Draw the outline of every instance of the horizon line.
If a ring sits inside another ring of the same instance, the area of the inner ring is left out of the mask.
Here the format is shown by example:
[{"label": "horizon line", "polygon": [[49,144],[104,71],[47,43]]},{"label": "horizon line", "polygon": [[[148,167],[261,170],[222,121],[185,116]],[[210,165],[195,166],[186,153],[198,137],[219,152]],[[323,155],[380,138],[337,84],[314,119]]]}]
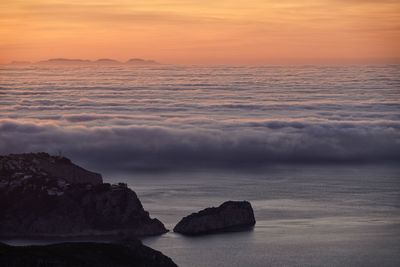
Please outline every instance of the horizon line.
[{"label": "horizon line", "polygon": [[67,65],[66,64],[74,65],[72,64],[108,64],[113,65],[111,64],[154,65],[231,65],[235,66],[262,65],[396,65],[400,64],[400,58],[332,58],[316,59],[309,58],[299,59],[293,58],[271,59],[269,61],[259,62],[241,62],[243,63],[235,62],[205,62],[163,63],[153,59],[133,58],[129,58],[125,60],[103,57],[93,59],[61,57],[55,57],[36,61],[26,60],[14,60],[6,62],[0,62],[0,65],[17,65],[40,64]]}]

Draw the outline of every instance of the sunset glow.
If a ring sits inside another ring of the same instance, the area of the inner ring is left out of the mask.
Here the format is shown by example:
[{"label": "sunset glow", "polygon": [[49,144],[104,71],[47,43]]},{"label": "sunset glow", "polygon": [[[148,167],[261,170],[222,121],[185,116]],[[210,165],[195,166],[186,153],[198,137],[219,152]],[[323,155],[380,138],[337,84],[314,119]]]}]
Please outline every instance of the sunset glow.
[{"label": "sunset glow", "polygon": [[241,64],[256,63],[383,62],[394,61],[400,57],[400,2],[393,0],[372,1],[350,0],[287,0],[277,1],[271,0],[201,1],[193,0],[137,1],[119,0],[115,1],[95,0],[82,1],[74,0],[3,0],[0,4],[0,62],[5,63],[14,60],[24,60],[35,61],[55,57],[96,59],[105,57],[126,60],[132,57],[139,57],[152,59],[165,63],[228,63]]}]

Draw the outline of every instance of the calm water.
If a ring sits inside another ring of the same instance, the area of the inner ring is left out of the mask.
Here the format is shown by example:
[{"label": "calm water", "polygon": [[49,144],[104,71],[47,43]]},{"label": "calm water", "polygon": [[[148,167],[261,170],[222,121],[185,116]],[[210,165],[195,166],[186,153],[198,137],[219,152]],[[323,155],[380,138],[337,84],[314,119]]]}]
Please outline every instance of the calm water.
[{"label": "calm water", "polygon": [[172,233],[144,240],[145,244],[159,250],[172,257],[179,266],[207,267],[216,266],[396,266],[400,264],[400,172],[389,168],[380,166],[368,167],[297,167],[279,166],[260,173],[236,173],[232,172],[214,173],[207,172],[172,174],[166,177],[152,176],[126,180],[138,193],[146,209],[150,210],[152,215],[162,220],[170,230],[183,216],[206,207],[218,205],[227,199],[250,200],[253,206],[257,222],[254,231],[194,238],[188,238]]},{"label": "calm water", "polygon": [[0,154],[33,151],[65,154],[79,164],[102,173],[106,181],[126,181],[137,193],[151,216],[161,219],[170,230],[181,217],[205,207],[218,205],[228,199],[247,199],[253,204],[257,221],[254,231],[195,238],[186,238],[172,233],[143,240],[146,244],[169,255],[181,266],[400,266],[400,167],[396,166],[400,158],[400,66],[268,66],[256,67],[154,66],[150,67],[120,66],[82,66],[50,67],[32,66],[0,66]]}]

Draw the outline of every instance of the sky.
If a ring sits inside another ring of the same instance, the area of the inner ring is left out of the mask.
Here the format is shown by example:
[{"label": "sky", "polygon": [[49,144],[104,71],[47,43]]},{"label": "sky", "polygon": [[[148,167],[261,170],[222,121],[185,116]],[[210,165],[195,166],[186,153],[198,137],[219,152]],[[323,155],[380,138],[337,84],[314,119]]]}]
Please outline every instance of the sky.
[{"label": "sky", "polygon": [[15,60],[23,60],[34,61],[57,57],[93,59],[102,58],[112,58],[124,61],[136,57],[156,60],[163,63],[204,64],[252,64],[287,63],[396,62],[400,56],[400,0],[234,0],[153,0],[16,0],[0,0],[0,64]]}]

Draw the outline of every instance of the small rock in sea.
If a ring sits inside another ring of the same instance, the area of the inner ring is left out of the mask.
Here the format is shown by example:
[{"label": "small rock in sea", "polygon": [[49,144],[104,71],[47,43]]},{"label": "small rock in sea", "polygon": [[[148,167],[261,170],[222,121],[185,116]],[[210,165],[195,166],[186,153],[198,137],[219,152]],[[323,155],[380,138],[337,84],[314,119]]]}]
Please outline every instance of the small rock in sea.
[{"label": "small rock in sea", "polygon": [[228,201],[217,207],[207,208],[198,212],[185,217],[174,227],[173,231],[179,233],[186,235],[200,235],[216,233],[247,230],[254,226],[256,222],[251,204],[247,201]]}]

